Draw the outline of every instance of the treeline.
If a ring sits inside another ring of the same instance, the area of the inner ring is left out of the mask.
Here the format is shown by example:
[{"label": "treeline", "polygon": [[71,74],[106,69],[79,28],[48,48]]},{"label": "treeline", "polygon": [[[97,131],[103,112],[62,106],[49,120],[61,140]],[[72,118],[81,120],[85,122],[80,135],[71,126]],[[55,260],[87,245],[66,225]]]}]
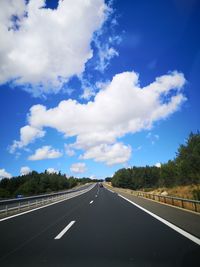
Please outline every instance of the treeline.
[{"label": "treeline", "polygon": [[76,185],[83,184],[90,182],[94,182],[97,180],[92,180],[89,178],[76,178],[72,176],[68,178],[64,175],[60,173],[53,173],[51,174],[46,171],[44,173],[40,173],[33,171],[26,175],[14,177],[10,179],[5,178],[0,181],[0,198],[5,198],[16,197],[17,195],[30,196],[45,193],[49,193],[69,189],[75,187]]},{"label": "treeline", "polygon": [[126,169],[124,168],[117,171],[112,178],[107,177],[105,180],[107,181],[111,181],[112,185],[116,187],[128,188],[132,189],[137,190],[144,188],[169,187],[179,185],[200,184],[200,133],[198,132],[195,134],[191,133],[188,138],[185,145],[181,145],[178,150],[175,160],[170,160],[166,163],[162,164],[160,168],[155,166],[151,167],[150,166],[142,167],[134,167]]}]

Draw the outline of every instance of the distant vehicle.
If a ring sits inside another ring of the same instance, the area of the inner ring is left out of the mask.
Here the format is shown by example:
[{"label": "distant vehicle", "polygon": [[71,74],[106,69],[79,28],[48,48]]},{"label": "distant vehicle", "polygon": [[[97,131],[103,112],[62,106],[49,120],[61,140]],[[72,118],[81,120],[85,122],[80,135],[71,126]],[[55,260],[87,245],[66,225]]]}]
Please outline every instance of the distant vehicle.
[{"label": "distant vehicle", "polygon": [[103,184],[101,183],[100,182],[99,187],[103,187]]},{"label": "distant vehicle", "polygon": [[25,197],[21,194],[16,195],[16,198],[21,198]]}]

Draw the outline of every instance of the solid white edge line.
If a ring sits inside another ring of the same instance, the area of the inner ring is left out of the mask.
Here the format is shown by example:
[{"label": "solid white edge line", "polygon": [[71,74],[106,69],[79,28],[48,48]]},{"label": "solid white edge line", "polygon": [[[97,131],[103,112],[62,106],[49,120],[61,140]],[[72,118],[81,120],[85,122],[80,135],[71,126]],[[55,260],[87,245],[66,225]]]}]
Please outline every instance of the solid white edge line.
[{"label": "solid white edge line", "polygon": [[93,189],[94,186],[90,187],[92,188],[88,188],[90,189],[86,191],[85,190],[79,194],[72,196],[68,198],[57,201],[43,206],[29,210],[18,214],[13,215],[0,219],[0,222],[16,217],[32,212],[40,209],[45,208],[52,205],[68,200],[77,196],[79,196],[83,194],[84,193],[86,193],[92,189]]},{"label": "solid white edge line", "polygon": [[192,241],[197,244],[200,245],[200,239],[194,236],[180,228],[171,223],[155,214],[142,207],[130,200],[123,196],[119,194],[118,195],[118,196],[124,199],[137,207],[150,215],[166,225],[179,233]]},{"label": "solid white edge line", "polygon": [[115,193],[116,192],[112,191],[109,189],[105,187],[105,189],[111,192],[111,193]]},{"label": "solid white edge line", "polygon": [[56,240],[61,238],[72,226],[75,222],[76,221],[71,221],[58,235],[53,239],[57,239]]},{"label": "solid white edge line", "polygon": [[89,204],[92,204],[93,203],[93,199],[92,202],[91,200]]}]

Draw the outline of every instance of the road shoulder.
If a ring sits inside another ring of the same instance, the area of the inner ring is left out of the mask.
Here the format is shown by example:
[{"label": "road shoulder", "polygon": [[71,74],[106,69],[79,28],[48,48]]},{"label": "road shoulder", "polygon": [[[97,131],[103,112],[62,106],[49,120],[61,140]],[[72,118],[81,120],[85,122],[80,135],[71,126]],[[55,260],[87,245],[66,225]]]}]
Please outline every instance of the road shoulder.
[{"label": "road shoulder", "polygon": [[189,212],[185,210],[181,209],[171,206],[162,204],[158,202],[153,201],[139,197],[134,196],[126,192],[123,192],[123,190],[116,188],[112,188],[104,185],[105,187],[106,188],[120,194],[121,195],[137,204],[138,205],[161,217],[162,218],[177,226],[191,234],[199,238],[200,238],[200,215],[193,212]]}]

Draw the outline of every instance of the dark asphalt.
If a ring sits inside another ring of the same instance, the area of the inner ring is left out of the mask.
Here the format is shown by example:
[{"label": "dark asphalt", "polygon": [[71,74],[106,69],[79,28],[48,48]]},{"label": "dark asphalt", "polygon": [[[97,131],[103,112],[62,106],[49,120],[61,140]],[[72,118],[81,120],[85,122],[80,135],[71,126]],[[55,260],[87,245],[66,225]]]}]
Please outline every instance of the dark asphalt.
[{"label": "dark asphalt", "polygon": [[[108,267],[129,266],[199,266],[200,260],[200,246],[199,246],[128,202],[103,188],[98,189],[97,186],[85,194],[74,198],[24,215],[0,222],[0,266],[26,267],[33,266],[40,267],[53,266],[57,267],[84,266],[104,266]],[[68,230],[60,240],[53,239],[73,220],[77,222]],[[98,197],[95,196],[99,190]],[[89,204],[92,199],[94,202]]]},{"label": "dark asphalt", "polygon": [[[191,234],[199,238],[200,238],[200,214],[198,213],[192,212],[172,206],[161,203],[151,200],[140,197],[137,197],[127,193],[123,192],[117,192],[120,194],[125,197],[144,208],[153,213],[170,222]],[[116,187],[113,189],[117,191]]]}]

